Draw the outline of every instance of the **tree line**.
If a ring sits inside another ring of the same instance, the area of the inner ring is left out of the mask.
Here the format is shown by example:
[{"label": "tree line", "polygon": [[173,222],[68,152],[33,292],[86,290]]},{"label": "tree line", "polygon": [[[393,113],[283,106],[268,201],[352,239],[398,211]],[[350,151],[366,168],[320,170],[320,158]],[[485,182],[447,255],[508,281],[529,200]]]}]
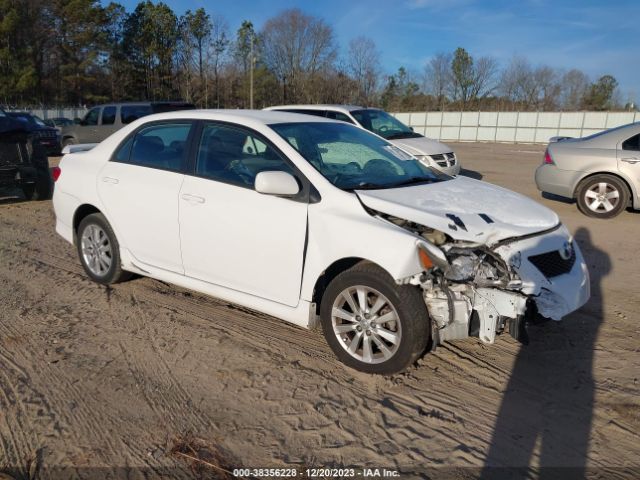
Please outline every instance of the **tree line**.
[{"label": "tree line", "polygon": [[0,0],[0,103],[11,106],[41,105],[52,106],[80,106],[114,101],[183,99],[205,108],[256,108],[285,103],[346,103],[379,106],[391,111],[444,110],[602,110],[625,108],[615,78],[609,74],[593,80],[578,69],[563,71],[544,65],[532,65],[525,57],[515,57],[504,67],[490,56],[475,57],[463,48],[433,56],[421,70],[401,68],[393,74],[382,72],[380,52],[374,40],[364,36],[353,38],[341,52],[332,26],[323,19],[296,9],[284,10],[266,21],[259,32],[248,19],[232,31],[224,17],[201,8],[178,15],[164,2],[141,1],[132,12],[116,2],[103,6],[98,0]]}]

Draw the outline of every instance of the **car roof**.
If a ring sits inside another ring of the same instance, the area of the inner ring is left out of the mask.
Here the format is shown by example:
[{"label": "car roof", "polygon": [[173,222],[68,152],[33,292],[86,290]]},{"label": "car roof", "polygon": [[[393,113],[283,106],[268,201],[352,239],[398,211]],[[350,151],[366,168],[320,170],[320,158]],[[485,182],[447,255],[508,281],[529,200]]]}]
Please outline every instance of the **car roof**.
[{"label": "car roof", "polygon": [[370,109],[379,110],[374,108],[355,105],[324,104],[301,104],[295,105],[282,105],[269,107],[264,110],[273,110],[296,109],[319,110],[333,110],[345,112],[349,112],[366,109]]},{"label": "car roof", "polygon": [[145,121],[180,119],[188,118],[192,119],[228,121],[239,123],[258,123],[266,125],[282,123],[309,123],[313,122],[322,123],[334,123],[334,120],[302,114],[268,110],[219,109],[204,109],[200,110],[186,110],[166,112],[142,117]]},{"label": "car roof", "polygon": [[586,142],[592,146],[600,146],[605,147],[608,145],[615,146],[618,142],[636,134],[640,132],[640,121],[612,128],[583,138],[582,141]]}]

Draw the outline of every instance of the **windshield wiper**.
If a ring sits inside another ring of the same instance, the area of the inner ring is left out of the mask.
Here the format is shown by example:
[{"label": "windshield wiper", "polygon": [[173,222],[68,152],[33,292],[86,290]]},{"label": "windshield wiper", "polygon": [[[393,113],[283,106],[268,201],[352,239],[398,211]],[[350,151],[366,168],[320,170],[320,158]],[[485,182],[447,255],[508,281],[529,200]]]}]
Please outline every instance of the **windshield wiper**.
[{"label": "windshield wiper", "polygon": [[415,132],[398,132],[400,133],[395,133],[385,137],[388,140],[396,139],[411,138],[421,137],[422,135],[419,134]]},{"label": "windshield wiper", "polygon": [[401,186],[405,186],[425,183],[434,183],[439,182],[442,180],[435,178],[415,177],[411,177],[411,178],[403,180],[399,182],[392,184],[387,185],[388,188],[392,188]]},{"label": "windshield wiper", "polygon": [[386,188],[389,186],[385,184],[380,184],[367,182],[363,182],[355,185],[351,185],[343,187],[342,188],[346,190],[360,190],[379,189]]}]

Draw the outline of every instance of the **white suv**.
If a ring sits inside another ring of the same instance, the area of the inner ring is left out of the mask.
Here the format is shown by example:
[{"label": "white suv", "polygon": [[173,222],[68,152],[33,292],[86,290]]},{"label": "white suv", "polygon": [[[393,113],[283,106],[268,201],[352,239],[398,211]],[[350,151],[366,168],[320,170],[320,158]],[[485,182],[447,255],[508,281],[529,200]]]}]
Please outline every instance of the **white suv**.
[{"label": "white suv", "polygon": [[489,345],[504,331],[522,340],[525,314],[535,312],[557,320],[584,304],[589,296],[589,276],[578,246],[553,212],[522,195],[466,177],[453,178],[435,171],[376,135],[345,123],[288,112],[240,111],[187,111],[148,116],[128,125],[92,149],[65,155],[52,174],[57,181],[53,200],[58,234],[75,245],[86,274],[96,282],[107,284],[125,280],[132,272],[190,288],[288,321],[303,327],[313,327],[319,320],[328,343],[343,363],[367,373],[392,373],[401,371],[423,354],[428,345],[475,336]]},{"label": "white suv", "polygon": [[349,105],[287,105],[269,107],[264,110],[287,111],[285,112],[308,114],[347,122],[368,130],[380,136],[414,156],[427,165],[449,175],[455,176],[460,172],[461,166],[459,160],[449,146],[418,133],[383,110]]}]

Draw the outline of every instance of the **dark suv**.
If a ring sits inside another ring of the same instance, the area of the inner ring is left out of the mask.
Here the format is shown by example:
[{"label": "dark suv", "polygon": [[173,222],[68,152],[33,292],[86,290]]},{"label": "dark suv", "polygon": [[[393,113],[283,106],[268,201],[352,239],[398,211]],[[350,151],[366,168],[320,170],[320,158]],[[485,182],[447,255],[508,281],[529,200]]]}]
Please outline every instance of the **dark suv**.
[{"label": "dark suv", "polygon": [[60,154],[61,146],[61,139],[60,134],[57,128],[46,125],[43,120],[36,116],[26,112],[8,112],[8,115],[13,118],[24,123],[24,128],[31,133],[34,137],[38,138],[49,156],[56,156]]},{"label": "dark suv", "polygon": [[77,124],[62,127],[62,145],[99,143],[116,131],[139,118],[152,114],[180,110],[191,110],[196,108],[193,104],[179,101],[173,102],[133,102],[108,104],[97,106],[89,110],[81,121]]},{"label": "dark suv", "polygon": [[18,187],[22,190],[26,198],[30,200],[42,200],[50,198],[52,193],[52,185],[46,151],[39,138],[31,133],[24,123],[11,117],[0,108],[0,188]]}]

